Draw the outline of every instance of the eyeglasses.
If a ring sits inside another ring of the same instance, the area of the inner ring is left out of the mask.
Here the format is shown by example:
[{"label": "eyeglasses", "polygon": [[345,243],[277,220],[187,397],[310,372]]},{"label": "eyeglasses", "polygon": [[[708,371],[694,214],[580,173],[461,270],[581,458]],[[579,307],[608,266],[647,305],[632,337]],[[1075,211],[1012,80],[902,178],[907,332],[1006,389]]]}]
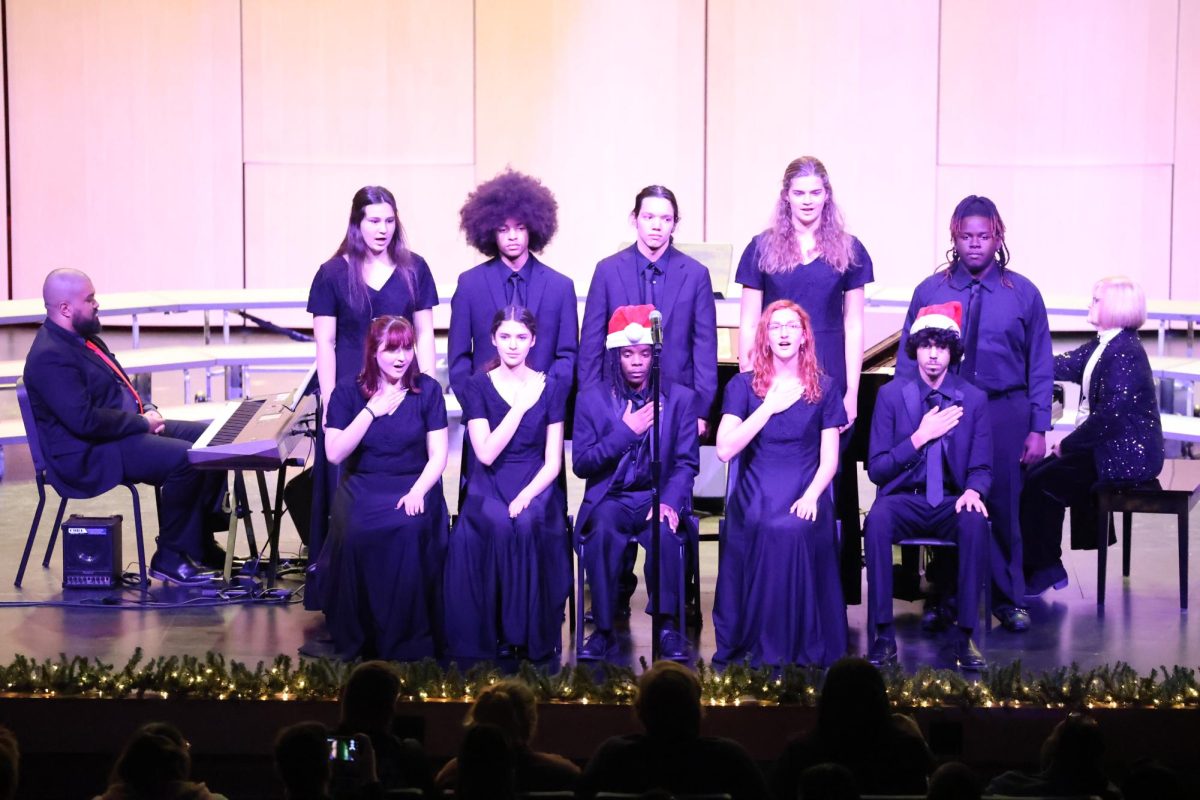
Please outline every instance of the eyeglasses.
[{"label": "eyeglasses", "polygon": [[772,323],[767,326],[767,330],[771,333],[777,333],[782,331],[786,331],[793,334],[798,333],[802,330],[802,325],[798,322],[793,322],[791,323]]}]

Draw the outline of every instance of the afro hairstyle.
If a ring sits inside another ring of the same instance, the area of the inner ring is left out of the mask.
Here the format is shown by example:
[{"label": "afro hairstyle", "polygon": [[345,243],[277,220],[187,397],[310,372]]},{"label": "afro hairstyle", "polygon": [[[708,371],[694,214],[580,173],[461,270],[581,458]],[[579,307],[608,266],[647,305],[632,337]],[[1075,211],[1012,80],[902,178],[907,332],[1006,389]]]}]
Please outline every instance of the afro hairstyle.
[{"label": "afro hairstyle", "polygon": [[499,254],[495,232],[510,218],[526,226],[529,236],[529,251],[539,253],[549,244],[557,230],[557,203],[552,192],[534,177],[509,169],[494,178],[478,186],[468,197],[460,211],[460,225],[469,244],[489,258],[496,258]]}]

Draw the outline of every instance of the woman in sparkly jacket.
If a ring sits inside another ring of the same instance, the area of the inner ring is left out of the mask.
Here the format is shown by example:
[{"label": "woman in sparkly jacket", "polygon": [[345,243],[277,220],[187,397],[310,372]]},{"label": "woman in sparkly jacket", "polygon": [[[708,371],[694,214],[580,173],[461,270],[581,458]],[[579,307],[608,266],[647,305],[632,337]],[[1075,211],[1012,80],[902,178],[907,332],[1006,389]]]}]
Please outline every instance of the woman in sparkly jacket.
[{"label": "woman in sparkly jacket", "polygon": [[[1105,277],[1095,284],[1087,321],[1098,329],[1098,335],[1080,347],[1054,357],[1054,379],[1080,384],[1081,392],[1075,430],[1054,447],[1048,457],[1028,471],[1021,497],[1021,528],[1024,539],[1024,564],[1027,597],[1041,594],[1051,587],[1062,589],[1068,584],[1067,574],[1061,562],[1061,540],[1065,506],[1088,506],[1094,486],[1152,481],[1162,468],[1164,458],[1162,432],[1156,393],[1149,361],[1138,337],[1138,329],[1147,319],[1144,289],[1129,277]],[[1076,546],[1095,546],[1094,539]]]}]

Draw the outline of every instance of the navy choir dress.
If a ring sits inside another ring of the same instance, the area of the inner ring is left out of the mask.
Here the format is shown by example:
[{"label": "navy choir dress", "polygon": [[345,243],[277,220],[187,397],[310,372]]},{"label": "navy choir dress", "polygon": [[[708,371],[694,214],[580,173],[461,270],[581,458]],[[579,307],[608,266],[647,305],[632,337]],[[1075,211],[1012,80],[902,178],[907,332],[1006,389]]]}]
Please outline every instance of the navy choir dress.
[{"label": "navy choir dress", "polygon": [[[326,581],[326,616],[340,656],[410,660],[435,656],[442,626],[440,603],[448,527],[448,513],[440,480],[426,493],[423,513],[410,517],[397,503],[411,488],[428,462],[426,433],[447,428],[446,406],[439,383],[422,373],[417,378],[418,393],[409,392],[393,413],[374,419],[356,449],[345,462],[333,504],[331,538],[321,557]],[[355,381],[339,383],[332,396],[328,414],[328,427],[345,430],[367,404]]]},{"label": "navy choir dress", "polygon": [[[510,442],[489,467],[472,458],[466,496],[450,538],[445,579],[447,653],[470,659],[495,658],[500,647],[513,647],[534,661],[548,658],[561,651],[562,614],[571,578],[567,547],[565,497],[557,481],[541,492],[516,519],[509,519],[508,505],[544,465],[548,425],[564,421],[567,386],[549,377],[540,398],[522,418]],[[469,378],[462,399],[464,428],[473,419],[484,418],[494,431],[511,408],[495,388],[490,373],[482,370]]]},{"label": "navy choir dress", "polygon": [[[410,253],[413,268],[411,289],[407,278],[399,271],[394,271],[379,290],[367,286],[366,303],[355,304],[349,295],[348,278],[349,263],[339,255],[322,264],[311,285],[307,309],[312,315],[333,317],[337,319],[335,349],[337,383],[355,378],[363,368],[365,343],[371,320],[384,315],[402,316],[412,322],[416,311],[430,309],[438,304],[437,290],[429,266],[423,258],[415,253]],[[432,365],[418,365],[425,371]]]},{"label": "navy choir dress", "polygon": [[[717,650],[713,660],[724,663],[746,659],[756,665],[808,664],[827,665],[846,654],[847,622],[839,574],[834,511],[829,492],[822,493],[816,521],[800,520],[789,509],[810,485],[819,465],[822,429],[838,427],[846,422],[845,410],[828,377],[821,377],[822,397],[814,404],[802,398],[785,411],[774,415],[739,455],[727,508],[725,539],[721,550],[714,610]],[[736,375],[726,386],[723,413],[746,420],[763,402],[751,389],[752,371]]]},{"label": "navy choir dress", "polygon": [[839,398],[845,395],[846,387],[845,332],[844,325],[843,300],[844,294],[874,281],[872,260],[858,239],[852,237],[852,260],[845,272],[839,272],[821,256],[808,264],[799,264],[787,272],[767,273],[760,269],[758,247],[760,235],[753,238],[742,253],[735,280],[744,287],[762,291],[762,309],[777,300],[788,299],[799,305],[810,315],[818,367],[833,379]]},{"label": "navy choir dress", "polygon": [[[374,318],[385,315],[400,316],[412,321],[416,311],[428,309],[438,304],[437,290],[425,259],[414,253],[410,253],[413,268],[411,289],[407,277],[395,271],[378,291],[368,286],[366,303],[354,303],[349,295],[348,280],[349,265],[343,256],[337,255],[321,265],[311,285],[307,309],[312,315],[336,317],[335,359],[337,384],[355,379],[364,367],[365,344],[370,323]],[[319,555],[326,537],[332,496],[337,486],[339,470],[325,460],[322,428],[318,433],[313,469],[314,488],[308,545],[313,556]],[[309,588],[305,596],[305,608],[322,608],[326,594],[319,571],[309,570]]]}]

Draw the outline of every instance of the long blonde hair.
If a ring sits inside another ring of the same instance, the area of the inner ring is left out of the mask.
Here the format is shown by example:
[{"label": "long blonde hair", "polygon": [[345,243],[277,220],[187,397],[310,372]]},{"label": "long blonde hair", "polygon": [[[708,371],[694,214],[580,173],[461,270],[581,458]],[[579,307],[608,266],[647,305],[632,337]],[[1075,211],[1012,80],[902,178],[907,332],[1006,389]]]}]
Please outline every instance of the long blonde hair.
[{"label": "long blonde hair", "polygon": [[815,233],[816,242],[822,258],[841,274],[856,263],[852,243],[853,237],[846,232],[843,217],[836,203],[827,170],[820,160],[811,156],[803,156],[789,163],[783,175],[781,190],[773,214],[771,226],[760,235],[758,249],[759,267],[764,273],[774,274],[787,272],[795,268],[802,258],[799,241],[794,229],[788,197],[792,182],[797,177],[816,175],[821,179],[825,192],[825,200],[819,225]]},{"label": "long blonde hair", "polygon": [[785,310],[793,311],[798,315],[801,326],[803,339],[798,355],[799,379],[804,391],[804,397],[810,403],[816,403],[821,397],[820,372],[816,359],[813,334],[810,317],[805,310],[793,301],[782,299],[771,303],[762,313],[757,326],[752,354],[752,365],[753,371],[752,390],[760,398],[764,397],[771,385],[775,376],[774,362],[770,346],[768,327],[772,316],[776,311]]}]

